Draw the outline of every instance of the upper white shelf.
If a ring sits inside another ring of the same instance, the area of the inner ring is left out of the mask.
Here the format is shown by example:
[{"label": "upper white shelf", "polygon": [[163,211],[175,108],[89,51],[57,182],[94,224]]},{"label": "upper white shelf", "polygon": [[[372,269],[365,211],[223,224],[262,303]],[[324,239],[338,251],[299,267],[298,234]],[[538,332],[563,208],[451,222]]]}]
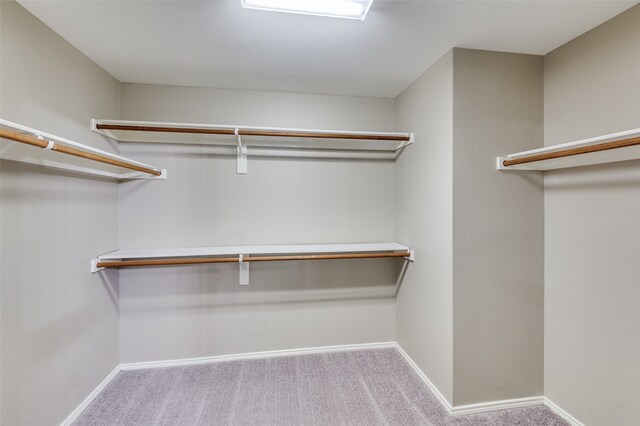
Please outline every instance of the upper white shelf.
[{"label": "upper white shelf", "polygon": [[640,159],[640,129],[631,130],[542,148],[511,154],[506,157],[497,157],[497,169],[502,170],[532,170],[541,171],[622,161]]},{"label": "upper white shelf", "polygon": [[123,157],[35,129],[12,122],[8,120],[0,119],[0,158],[44,166],[63,170],[124,180],[131,179],[147,179],[158,178],[162,179],[166,177],[166,171],[150,165]]},{"label": "upper white shelf", "polygon": [[181,144],[207,144],[229,148],[234,150],[240,145],[248,146],[250,155],[266,156],[311,157],[381,159],[395,159],[402,149],[413,142],[413,135],[409,133],[343,131],[227,125],[134,121],[95,119],[92,123],[92,129],[109,137],[122,142],[166,143]]}]

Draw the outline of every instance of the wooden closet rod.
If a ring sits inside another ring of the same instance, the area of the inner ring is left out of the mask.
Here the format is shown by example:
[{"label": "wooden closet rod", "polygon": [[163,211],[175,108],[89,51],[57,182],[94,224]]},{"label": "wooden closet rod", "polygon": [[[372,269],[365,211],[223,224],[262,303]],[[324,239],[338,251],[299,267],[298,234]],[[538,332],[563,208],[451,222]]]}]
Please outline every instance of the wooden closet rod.
[{"label": "wooden closet rod", "polygon": [[[258,256],[254,257],[248,256],[243,256],[243,262],[283,261],[300,260],[319,260],[342,259],[358,259],[381,258],[407,258],[411,253],[403,252],[389,252],[387,253],[359,253],[337,254],[305,255],[264,256]],[[173,259],[148,259],[142,260],[120,261],[98,262],[96,268],[113,268],[128,267],[185,265],[216,263],[239,263],[239,256],[235,257],[215,257],[211,258]]]},{"label": "wooden closet rod", "polygon": [[503,161],[504,167],[515,165],[552,159],[603,151],[633,146],[640,145],[640,137],[636,137],[617,141],[604,143],[588,146],[562,150],[553,152],[528,156],[510,160]]},{"label": "wooden closet rod", "polygon": [[110,158],[102,155],[84,151],[64,145],[51,142],[51,148],[49,142],[27,135],[14,132],[0,128],[0,137],[22,143],[71,155],[107,164],[150,174],[156,176],[160,176],[161,172],[156,170],[133,164],[119,160]]},{"label": "wooden closet rod", "polygon": [[[345,139],[368,140],[401,141],[409,141],[411,136],[385,135],[347,134],[334,133],[302,132],[276,131],[268,130],[246,130],[240,129],[238,133],[242,136],[286,137],[328,139]],[[223,135],[235,135],[235,129],[220,129],[192,128],[153,126],[127,125],[121,125],[103,124],[97,123],[96,128],[100,130],[115,130],[138,131],[177,133],[200,134]]]}]

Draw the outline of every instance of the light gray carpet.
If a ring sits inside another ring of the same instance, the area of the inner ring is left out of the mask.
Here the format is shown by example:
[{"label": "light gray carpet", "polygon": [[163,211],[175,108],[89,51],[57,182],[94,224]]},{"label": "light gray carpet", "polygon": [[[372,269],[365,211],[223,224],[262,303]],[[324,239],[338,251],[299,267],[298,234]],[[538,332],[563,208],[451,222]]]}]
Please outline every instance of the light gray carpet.
[{"label": "light gray carpet", "polygon": [[375,349],[233,361],[196,365],[120,372],[77,420],[73,425],[145,425],[407,425],[526,425],[535,426],[568,425],[545,406],[536,406],[465,416],[451,417],[395,349]]}]

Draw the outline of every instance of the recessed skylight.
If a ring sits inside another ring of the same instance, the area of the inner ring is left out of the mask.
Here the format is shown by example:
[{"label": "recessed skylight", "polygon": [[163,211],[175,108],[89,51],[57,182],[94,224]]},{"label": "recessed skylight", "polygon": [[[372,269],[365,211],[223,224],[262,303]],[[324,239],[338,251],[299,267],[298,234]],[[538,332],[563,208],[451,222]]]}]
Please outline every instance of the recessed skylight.
[{"label": "recessed skylight", "polygon": [[241,0],[242,7],[252,9],[301,14],[331,17],[360,20],[364,20],[367,13],[373,0]]}]

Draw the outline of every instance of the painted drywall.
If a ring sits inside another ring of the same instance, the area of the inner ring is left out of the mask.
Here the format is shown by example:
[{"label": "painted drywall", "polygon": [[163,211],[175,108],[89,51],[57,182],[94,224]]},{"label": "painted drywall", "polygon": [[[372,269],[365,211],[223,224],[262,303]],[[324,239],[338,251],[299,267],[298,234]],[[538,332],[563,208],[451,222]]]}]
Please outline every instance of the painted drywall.
[{"label": "painted drywall", "polygon": [[[389,341],[395,338],[395,300],[391,297],[375,297],[384,285],[388,289],[395,284],[397,262],[381,259],[354,261],[291,262],[251,265],[251,284],[239,287],[237,265],[221,265],[123,270],[120,274],[121,362],[134,362],[329,345]],[[222,245],[395,241],[395,164],[390,161],[363,161],[267,158],[255,158],[249,152],[248,175],[236,175],[236,157],[215,155],[207,146],[121,144],[121,153],[168,168],[169,180],[140,182],[120,186],[120,239],[122,248],[175,247]],[[395,131],[394,100],[385,99],[341,97],[124,84],[121,103],[123,119],[355,130]]]},{"label": "painted drywall", "polygon": [[543,395],[543,181],[539,174],[511,175],[495,171],[496,155],[543,146],[542,57],[454,48],[396,99],[396,120],[399,128],[410,128],[415,132],[416,146],[402,155],[397,164],[397,239],[416,248],[419,258],[406,274],[397,299],[397,340],[448,401],[453,406]]},{"label": "painted drywall", "polygon": [[[636,426],[640,417],[640,308],[640,265],[640,226],[640,161],[567,169],[545,173],[545,395],[586,425]],[[636,7],[545,56],[545,145],[551,145],[640,127],[640,73],[640,7]]]},{"label": "painted drywall", "polygon": [[502,53],[454,48],[453,64],[453,405],[458,405],[543,395],[543,359],[544,213],[543,180],[540,173],[512,173],[496,171],[496,156],[541,147],[543,143],[543,77],[542,56]]},{"label": "painted drywall", "polygon": [[[1,425],[48,425],[60,423],[118,364],[118,274],[110,273],[101,278],[88,272],[89,259],[118,245],[118,183],[2,160],[0,164],[1,242],[0,302],[1,316]],[[113,150],[111,144],[89,130],[89,119],[95,115],[119,115],[119,83],[17,4],[3,0],[0,4],[0,100],[0,117],[107,150]]]},{"label": "painted drywall", "polygon": [[398,97],[396,101],[396,118],[398,128],[407,128],[415,133],[415,145],[406,150],[397,161],[396,203],[397,213],[396,227],[398,240],[416,249],[416,261],[407,271],[396,300],[397,341],[451,404],[453,395],[452,378],[453,347],[452,276],[452,241],[453,195],[452,191],[453,153],[453,53],[449,52]]}]

